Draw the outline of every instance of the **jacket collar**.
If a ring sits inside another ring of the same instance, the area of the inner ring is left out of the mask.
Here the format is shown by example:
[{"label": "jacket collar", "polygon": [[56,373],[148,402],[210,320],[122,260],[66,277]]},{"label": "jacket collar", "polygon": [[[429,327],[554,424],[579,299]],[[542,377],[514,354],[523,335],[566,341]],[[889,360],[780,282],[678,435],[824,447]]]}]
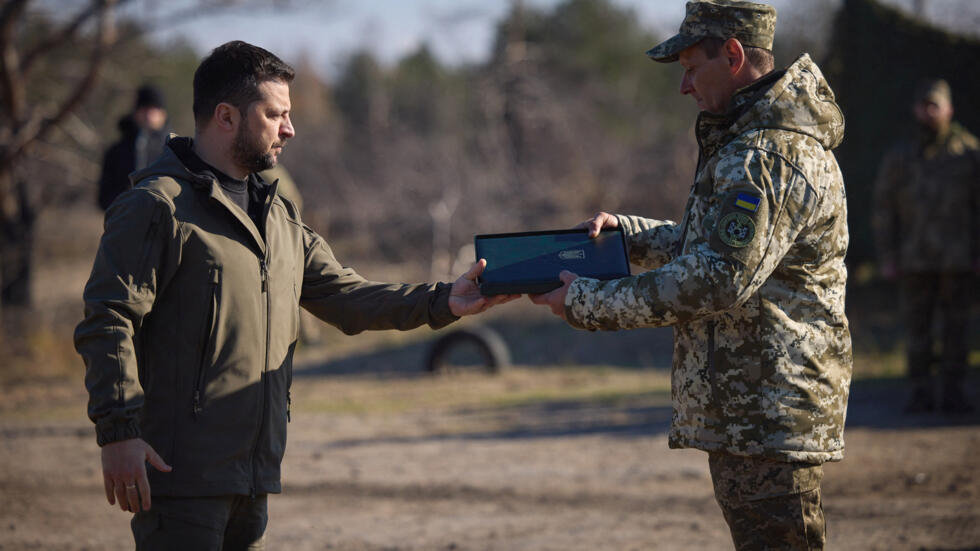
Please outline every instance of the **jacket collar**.
[{"label": "jacket collar", "polygon": [[[266,245],[261,232],[249,216],[223,193],[216,177],[209,172],[194,172],[189,169],[184,160],[192,151],[193,142],[192,138],[170,135],[164,153],[157,162],[142,170],[132,174],[130,178],[134,186],[146,178],[157,176],[166,176],[188,182],[195,189],[207,195],[208,199],[217,203],[235,219],[249,235],[263,255],[266,256]],[[271,204],[277,191],[277,186],[273,185],[267,196],[263,211],[262,221],[267,220]],[[255,177],[264,186],[264,181],[257,175],[249,175]]]},{"label": "jacket collar", "polygon": [[844,118],[833,92],[817,66],[807,54],[802,54],[783,71],[774,72],[738,91],[733,95],[732,108],[728,113],[720,115],[701,113],[697,128],[697,134],[703,153],[713,153],[737,136],[753,130],[769,129],[786,131],[804,135],[816,141],[826,150],[832,150],[841,143],[844,133]]}]

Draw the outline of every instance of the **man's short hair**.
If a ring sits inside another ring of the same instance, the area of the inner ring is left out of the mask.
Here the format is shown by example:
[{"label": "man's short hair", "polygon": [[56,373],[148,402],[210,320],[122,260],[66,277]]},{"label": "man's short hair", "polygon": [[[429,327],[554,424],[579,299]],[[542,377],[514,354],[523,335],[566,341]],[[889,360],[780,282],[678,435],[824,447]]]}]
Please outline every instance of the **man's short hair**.
[{"label": "man's short hair", "polygon": [[212,116],[217,105],[224,102],[235,106],[244,115],[249,104],[262,98],[258,87],[264,82],[277,80],[289,84],[294,79],[295,73],[291,67],[269,51],[242,41],[231,41],[215,48],[201,63],[195,72],[193,82],[193,110],[196,123],[200,126],[206,125]]},{"label": "man's short hair", "polygon": [[[771,51],[763,48],[742,45],[745,53],[747,61],[763,74],[771,72],[775,66],[774,57]],[[726,40],[721,38],[709,37],[704,39],[699,43],[704,50],[707,57],[713,59],[719,55],[720,51]]]},{"label": "man's short hair", "polygon": [[952,104],[951,88],[945,79],[927,78],[919,81],[916,85],[913,92],[914,102],[917,103],[932,102],[937,104],[944,102]]}]

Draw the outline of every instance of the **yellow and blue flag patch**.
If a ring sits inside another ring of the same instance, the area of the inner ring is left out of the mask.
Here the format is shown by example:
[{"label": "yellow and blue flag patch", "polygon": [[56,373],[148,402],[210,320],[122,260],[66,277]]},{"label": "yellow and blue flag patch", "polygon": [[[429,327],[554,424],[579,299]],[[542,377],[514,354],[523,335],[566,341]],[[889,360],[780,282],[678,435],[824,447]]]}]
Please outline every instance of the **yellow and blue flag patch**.
[{"label": "yellow and blue flag patch", "polygon": [[744,193],[739,193],[736,198],[734,205],[750,212],[756,212],[760,203],[760,198]]}]

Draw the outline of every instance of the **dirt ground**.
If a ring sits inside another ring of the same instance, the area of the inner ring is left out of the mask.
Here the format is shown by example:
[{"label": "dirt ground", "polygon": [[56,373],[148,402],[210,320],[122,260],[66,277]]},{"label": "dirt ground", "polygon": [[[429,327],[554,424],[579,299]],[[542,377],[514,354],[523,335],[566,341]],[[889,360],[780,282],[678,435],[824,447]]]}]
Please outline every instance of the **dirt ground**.
[{"label": "dirt ground", "polygon": [[[349,338],[326,332],[322,346],[300,348],[293,390],[293,414],[284,469],[284,494],[270,498],[269,548],[295,550],[731,550],[727,527],[713,498],[705,453],[668,449],[670,330],[649,330],[589,334],[572,330],[537,309],[513,304],[488,321],[508,342],[514,366],[493,377],[474,371],[430,377],[420,369],[433,335],[428,330]],[[24,333],[71,365],[61,372],[40,362],[0,387],[0,550],[131,550],[128,515],[105,502],[94,430],[86,417],[81,361],[71,352],[71,328],[81,314],[79,299],[99,221],[67,214],[48,221],[49,254],[66,260],[43,265],[37,281],[39,310],[65,320],[43,335]],[[824,506],[829,529],[828,550],[980,550],[980,414],[954,418],[938,415],[902,416],[904,389],[881,353],[857,357],[848,418],[846,459],[825,467]],[[897,335],[888,305],[887,289],[863,302],[848,299],[853,331],[864,349],[893,350]],[[980,369],[972,369],[967,390],[980,398]]]},{"label": "dirt ground", "polygon": [[[516,366],[495,377],[469,372],[433,377],[416,372],[425,346],[401,343],[389,351],[323,361],[310,350],[294,384],[294,413],[284,471],[284,494],[272,497],[268,536],[270,549],[313,550],[553,550],[730,549],[727,529],[712,496],[705,454],[693,450],[668,450],[665,435],[670,415],[666,370],[658,368]],[[879,550],[925,549],[946,550],[980,549],[980,417],[901,416],[899,381],[861,381],[854,386],[848,423],[846,460],[826,466],[825,508],[829,531],[828,549]],[[76,384],[5,388],[0,416],[0,549],[103,550],[132,548],[127,514],[109,507],[102,492],[98,452],[90,423],[83,417],[85,395]],[[404,370],[385,370],[391,357],[404,358]],[[971,378],[972,392],[980,391],[976,375]]]}]

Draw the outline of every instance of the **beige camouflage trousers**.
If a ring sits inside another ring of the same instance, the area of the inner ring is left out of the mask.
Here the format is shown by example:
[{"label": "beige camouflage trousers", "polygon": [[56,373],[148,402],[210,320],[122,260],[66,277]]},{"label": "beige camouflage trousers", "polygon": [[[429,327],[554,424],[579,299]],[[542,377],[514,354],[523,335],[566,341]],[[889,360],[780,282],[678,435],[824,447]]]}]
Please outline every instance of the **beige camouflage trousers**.
[{"label": "beige camouflage trousers", "polygon": [[709,456],[709,465],[716,498],[728,523],[736,550],[823,550],[825,542],[825,526],[820,489],[823,473],[822,465],[805,463],[789,463],[717,452],[711,452]]}]

